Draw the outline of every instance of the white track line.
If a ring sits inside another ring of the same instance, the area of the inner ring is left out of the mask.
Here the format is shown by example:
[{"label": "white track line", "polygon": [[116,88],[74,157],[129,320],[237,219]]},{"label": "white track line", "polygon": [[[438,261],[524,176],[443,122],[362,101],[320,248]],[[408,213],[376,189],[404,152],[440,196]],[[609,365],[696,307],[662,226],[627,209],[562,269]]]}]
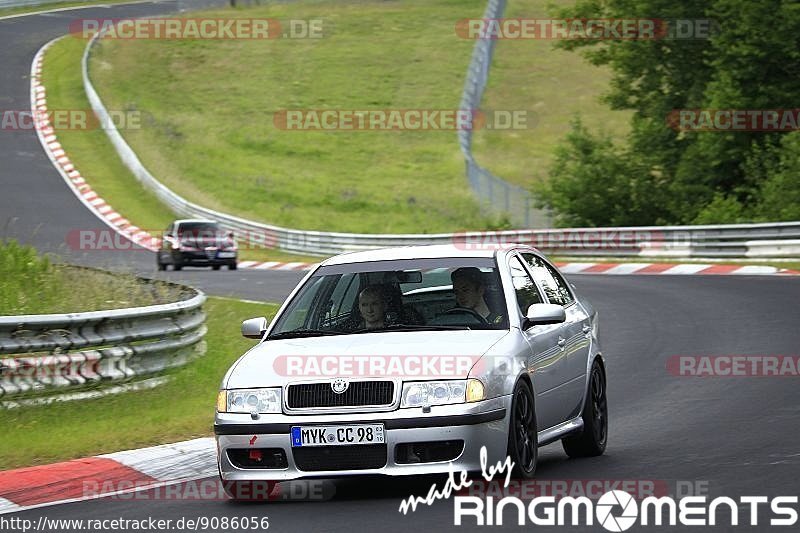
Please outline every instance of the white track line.
[{"label": "white track line", "polygon": [[746,265],[732,272],[731,274],[736,275],[750,275],[755,274],[759,275],[768,274],[773,274],[777,273],[779,269],[775,267],[769,266]]},{"label": "white track line", "polygon": [[661,275],[676,275],[695,274],[712,266],[713,265],[701,264],[679,264],[662,272],[661,271]]},{"label": "white track line", "polygon": [[22,507],[10,501],[0,497],[0,514],[10,513],[12,512],[16,512],[22,509]]}]

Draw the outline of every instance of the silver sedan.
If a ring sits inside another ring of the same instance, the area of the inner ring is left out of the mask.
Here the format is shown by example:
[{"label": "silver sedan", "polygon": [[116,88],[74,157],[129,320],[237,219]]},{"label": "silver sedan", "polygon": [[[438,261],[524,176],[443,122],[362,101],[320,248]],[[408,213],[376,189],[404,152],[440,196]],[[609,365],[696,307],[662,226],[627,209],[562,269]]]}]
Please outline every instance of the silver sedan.
[{"label": "silver sedan", "polygon": [[221,382],[214,425],[220,475],[227,492],[236,499],[253,498],[253,482],[272,483],[306,477],[334,477],[369,474],[396,476],[481,470],[481,454],[488,465],[511,457],[517,477],[533,477],[539,447],[560,440],[569,457],[602,455],[607,441],[606,369],[598,341],[597,312],[540,252],[524,245],[474,250],[452,245],[395,248],[345,254],[325,260],[301,281],[270,323],[262,317],[243,322],[242,334],[261,341],[235,362]]}]

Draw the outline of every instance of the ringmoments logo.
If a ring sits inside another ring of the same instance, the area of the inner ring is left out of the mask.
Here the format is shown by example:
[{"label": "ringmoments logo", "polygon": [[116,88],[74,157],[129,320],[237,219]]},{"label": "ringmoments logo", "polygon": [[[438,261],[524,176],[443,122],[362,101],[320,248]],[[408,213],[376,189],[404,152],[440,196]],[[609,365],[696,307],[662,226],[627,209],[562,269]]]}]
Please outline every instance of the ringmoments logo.
[{"label": "ringmoments logo", "polygon": [[[426,496],[410,496],[401,502],[398,511],[404,514],[415,511],[419,505],[433,505],[437,500],[446,499],[453,495],[454,526],[500,526],[506,524],[545,526],[592,526],[597,524],[607,531],[620,532],[628,530],[637,524],[644,526],[693,526],[740,525],[740,516],[749,518],[747,525],[794,526],[798,521],[798,496],[741,496],[737,499],[723,496],[710,499],[705,495],[693,495],[677,498],[670,496],[647,496],[638,500],[626,490],[612,489],[605,492],[595,501],[585,496],[563,496],[547,495],[537,496],[525,501],[517,496],[467,495],[474,482],[463,469],[456,477],[451,461],[448,478],[441,490],[434,482]],[[508,457],[489,466],[486,447],[482,446],[480,452],[481,477],[485,483],[492,483],[496,475],[505,476],[503,487],[508,488],[511,482],[511,473],[515,463]],[[657,489],[654,482],[648,489]]]},{"label": "ringmoments logo", "polygon": [[526,502],[514,496],[504,497],[497,500],[491,497],[458,496],[454,497],[454,526],[467,525],[489,526],[515,522],[519,525],[553,526],[598,524],[608,531],[617,532],[625,531],[637,524],[644,526],[693,526],[740,525],[740,515],[750,517],[747,525],[792,526],[798,523],[798,496],[785,496],[770,498],[763,496],[743,496],[736,499],[724,496],[711,499],[705,496],[689,496],[677,500],[671,497],[648,497],[639,502],[628,492],[621,490],[612,490],[605,493],[595,502],[586,497],[565,497],[558,500],[552,496],[538,497]]}]

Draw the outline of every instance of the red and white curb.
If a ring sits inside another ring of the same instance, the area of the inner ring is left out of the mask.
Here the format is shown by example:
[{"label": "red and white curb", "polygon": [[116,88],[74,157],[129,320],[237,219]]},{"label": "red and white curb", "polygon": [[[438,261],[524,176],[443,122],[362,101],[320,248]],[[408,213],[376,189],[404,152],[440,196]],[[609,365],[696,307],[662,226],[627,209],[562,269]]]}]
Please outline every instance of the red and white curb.
[{"label": "red and white curb", "polygon": [[788,269],[779,268],[772,266],[688,263],[684,264],[660,263],[597,263],[569,262],[571,263],[555,263],[563,273],[568,274],[642,275],[798,275],[800,272]]},{"label": "red and white curb", "polygon": [[[555,263],[561,271],[567,274],[642,275],[800,275],[800,271],[769,266],[747,265],[681,263],[626,263],[561,262]],[[241,261],[239,267],[260,270],[311,270],[316,264],[294,262],[290,263]]]},{"label": "red and white curb", "polygon": [[316,263],[290,262],[267,262],[245,261],[240,261],[238,264],[239,268],[247,268],[257,270],[282,270],[287,271],[310,270],[316,266]]},{"label": "red and white curb", "polygon": [[[643,275],[800,275],[798,271],[770,266],[749,265],[711,264],[701,264],[689,263],[685,264],[667,263],[626,263],[560,262],[555,265],[566,274]],[[309,263],[291,263],[243,261],[239,263],[240,267],[261,270],[309,270],[317,265]]]},{"label": "red and white curb", "polygon": [[[37,134],[46,153],[67,184],[77,197],[92,213],[123,238],[153,252],[159,251],[161,239],[151,235],[133,224],[121,215],[90,186],[69,158],[58,138],[47,114],[48,109],[46,94],[46,88],[42,83],[42,71],[45,52],[60,38],[45,44],[37,53],[33,61],[31,72],[31,106]],[[315,264],[295,262],[270,262],[240,261],[238,267],[262,270],[310,270]]]},{"label": "red and white curb", "polygon": [[69,187],[83,204],[102,221],[124,238],[152,251],[159,250],[160,240],[143,231],[114,210],[109,204],[92,189],[72,162],[59,142],[49,118],[46,94],[46,89],[42,83],[42,71],[44,55],[49,47],[63,37],[46,43],[39,51],[34,58],[31,70],[31,106],[36,130],[41,143],[46,153]]},{"label": "red and white curb", "polygon": [[142,491],[162,486],[215,477],[218,475],[216,459],[216,446],[213,438],[199,438],[182,442],[108,454],[47,465],[4,471],[0,471],[0,514],[8,513],[59,504]]}]

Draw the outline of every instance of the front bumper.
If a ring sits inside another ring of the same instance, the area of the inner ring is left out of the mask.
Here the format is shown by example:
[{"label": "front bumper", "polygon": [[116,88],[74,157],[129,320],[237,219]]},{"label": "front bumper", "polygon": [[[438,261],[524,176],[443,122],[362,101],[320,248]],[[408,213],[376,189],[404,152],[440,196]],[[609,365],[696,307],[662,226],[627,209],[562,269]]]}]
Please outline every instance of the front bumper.
[{"label": "front bumper", "polygon": [[233,251],[220,250],[215,255],[209,256],[205,251],[183,250],[176,255],[174,260],[184,265],[225,265],[237,262],[238,257],[238,253]]},{"label": "front bumper", "polygon": [[[489,465],[506,458],[511,395],[474,403],[432,407],[430,413],[423,413],[421,408],[395,410],[391,412],[346,414],[308,415],[264,415],[256,422],[247,414],[216,414],[215,425],[219,470],[224,481],[289,480],[310,477],[337,477],[355,475],[387,475],[394,476],[447,473],[451,462],[453,470],[481,471],[480,452],[485,445]],[[295,426],[354,424],[359,423],[385,423],[386,464],[379,468],[344,470],[334,467],[329,470],[302,470],[296,463],[291,444],[290,427]],[[398,444],[462,440],[464,444],[463,451],[452,461],[403,463],[395,454]],[[286,468],[240,468],[231,463],[227,450],[254,448],[281,448],[286,455]]]}]

